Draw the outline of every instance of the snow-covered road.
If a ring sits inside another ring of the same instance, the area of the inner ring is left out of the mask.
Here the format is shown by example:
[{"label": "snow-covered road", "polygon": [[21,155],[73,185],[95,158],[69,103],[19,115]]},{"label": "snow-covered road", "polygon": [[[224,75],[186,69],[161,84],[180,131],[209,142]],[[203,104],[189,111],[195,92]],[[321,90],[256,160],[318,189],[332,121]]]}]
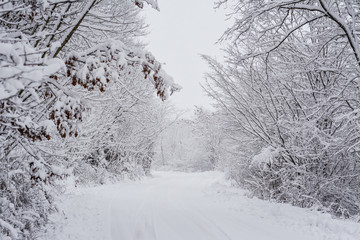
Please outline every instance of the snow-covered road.
[{"label": "snow-covered road", "polygon": [[222,174],[214,172],[196,173],[156,172],[152,178],[148,178],[138,182],[130,182],[77,190],[64,196],[60,205],[68,219],[62,219],[54,215],[56,229],[49,229],[41,239],[116,240],[239,240],[309,240],[334,239],[341,240],[360,239],[360,224],[338,220],[333,220],[330,216],[282,204],[271,203],[245,197],[243,191],[232,188],[224,181]]}]

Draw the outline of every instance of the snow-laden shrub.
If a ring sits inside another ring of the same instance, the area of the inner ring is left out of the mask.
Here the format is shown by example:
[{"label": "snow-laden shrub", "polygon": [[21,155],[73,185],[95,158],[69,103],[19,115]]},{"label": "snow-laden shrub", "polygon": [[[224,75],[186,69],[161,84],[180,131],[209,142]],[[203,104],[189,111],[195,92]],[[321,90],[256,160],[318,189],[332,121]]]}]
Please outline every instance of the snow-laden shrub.
[{"label": "snow-laden shrub", "polygon": [[36,239],[39,229],[43,227],[47,223],[49,214],[57,210],[54,204],[54,195],[57,191],[55,181],[58,179],[65,178],[70,173],[54,164],[49,166],[49,162],[41,158],[37,159],[31,156],[27,156],[21,146],[15,146],[15,149],[5,157],[1,152],[0,177],[0,235],[7,239]]},{"label": "snow-laden shrub", "polygon": [[105,151],[99,151],[95,152],[90,155],[85,157],[81,160],[76,161],[73,167],[74,171],[74,175],[76,179],[76,183],[78,186],[90,184],[104,184],[109,181],[113,182],[126,179],[136,180],[146,175],[150,175],[150,169],[152,160],[151,157],[143,154],[133,154],[129,152],[120,152],[112,151],[109,149],[105,149]]}]

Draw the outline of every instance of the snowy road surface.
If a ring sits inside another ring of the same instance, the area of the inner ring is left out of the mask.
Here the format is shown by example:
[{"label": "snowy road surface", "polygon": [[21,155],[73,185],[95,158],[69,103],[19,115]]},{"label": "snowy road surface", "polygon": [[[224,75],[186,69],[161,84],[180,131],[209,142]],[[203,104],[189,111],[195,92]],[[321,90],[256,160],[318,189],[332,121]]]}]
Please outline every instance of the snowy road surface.
[{"label": "snowy road surface", "polygon": [[88,240],[227,240],[315,240],[328,239],[345,240],[360,239],[360,224],[352,222],[332,219],[329,215],[317,213],[283,204],[278,204],[245,197],[243,191],[233,188],[228,185],[221,174],[216,172],[196,173],[156,172],[152,178],[148,178],[138,182],[130,182],[77,190],[64,196],[60,204],[67,218],[62,220],[54,215],[56,229],[50,229],[40,238],[63,240],[69,239]]}]

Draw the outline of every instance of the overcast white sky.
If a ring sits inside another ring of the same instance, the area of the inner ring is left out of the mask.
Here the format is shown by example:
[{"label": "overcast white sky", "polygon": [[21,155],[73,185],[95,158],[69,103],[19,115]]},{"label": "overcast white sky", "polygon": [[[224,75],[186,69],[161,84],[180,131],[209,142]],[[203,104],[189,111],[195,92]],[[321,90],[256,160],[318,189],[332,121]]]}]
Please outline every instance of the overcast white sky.
[{"label": "overcast white sky", "polygon": [[175,81],[183,87],[180,93],[176,93],[171,97],[171,101],[179,108],[184,109],[193,109],[194,105],[204,106],[210,109],[210,99],[206,97],[200,85],[204,80],[204,73],[208,71],[207,64],[201,59],[200,54],[205,54],[221,58],[220,46],[214,44],[225,30],[228,24],[225,20],[225,11],[218,9],[214,10],[214,5],[212,0],[158,0],[160,12],[154,10],[149,7],[144,8],[147,21],[150,25],[150,33],[147,39],[149,44],[148,48],[160,62],[165,63],[163,66],[167,73],[173,77]]}]

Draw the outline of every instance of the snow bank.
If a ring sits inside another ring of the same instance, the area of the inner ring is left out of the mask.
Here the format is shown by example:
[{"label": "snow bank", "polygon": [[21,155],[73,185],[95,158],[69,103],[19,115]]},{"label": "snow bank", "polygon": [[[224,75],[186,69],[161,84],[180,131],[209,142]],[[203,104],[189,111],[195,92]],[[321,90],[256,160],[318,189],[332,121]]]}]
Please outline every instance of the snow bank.
[{"label": "snow bank", "polygon": [[[335,219],[330,214],[317,211],[314,209],[301,208],[286,204],[267,201],[249,197],[250,193],[248,191],[237,188],[231,186],[231,183],[223,178],[218,178],[218,181],[214,183],[207,193],[209,197],[215,201],[223,203],[227,205],[237,214],[249,219],[258,219],[259,228],[270,228],[274,223],[287,229],[293,232],[299,232],[310,237],[306,239],[327,240],[356,240],[360,239],[360,223],[351,220]],[[293,236],[288,239],[296,240],[294,239],[305,240],[294,236]]]}]

